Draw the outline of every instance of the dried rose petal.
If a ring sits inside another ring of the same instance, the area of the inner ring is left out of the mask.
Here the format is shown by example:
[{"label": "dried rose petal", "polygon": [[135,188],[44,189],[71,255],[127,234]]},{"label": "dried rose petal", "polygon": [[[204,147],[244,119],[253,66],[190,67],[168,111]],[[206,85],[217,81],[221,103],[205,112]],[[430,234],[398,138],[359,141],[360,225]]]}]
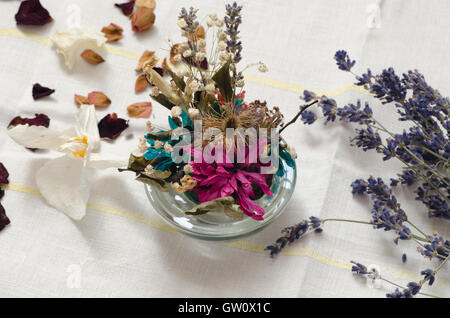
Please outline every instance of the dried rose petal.
[{"label": "dried rose petal", "polygon": [[171,47],[170,54],[170,62],[175,65],[176,64],[180,63],[174,59],[175,55],[180,54],[181,54],[181,52],[179,48],[180,44],[175,44]]},{"label": "dried rose petal", "polygon": [[151,114],[152,110],[152,104],[149,102],[139,102],[131,105],[127,107],[127,111],[129,116],[133,118],[149,118]]},{"label": "dried rose petal", "polygon": [[144,7],[154,10],[156,6],[156,1],[154,0],[136,0],[136,6],[140,7]]},{"label": "dried rose petal", "polygon": [[135,86],[135,93],[138,93],[143,91],[147,88],[148,84],[147,80],[145,75],[141,75],[136,79]]},{"label": "dried rose petal", "polygon": [[0,188],[0,199],[2,199],[5,193],[5,191],[4,190]]},{"label": "dried rose petal", "polygon": [[3,207],[0,202],[0,231],[4,229],[4,227],[11,223],[10,222],[10,221],[6,214],[4,207]]},{"label": "dried rose petal", "polygon": [[155,56],[155,52],[146,50],[141,56],[139,60],[137,68],[135,70],[136,72],[140,72],[143,70],[143,66],[150,63],[153,66],[155,66],[157,62],[157,60]]},{"label": "dried rose petal", "polygon": [[0,163],[0,184],[8,184],[9,182],[8,180],[9,174],[8,172],[2,163]]},{"label": "dried rose petal", "polygon": [[111,24],[107,26],[102,28],[101,32],[103,32],[104,33],[107,40],[106,42],[110,42],[117,41],[122,38],[123,29],[119,26],[113,23],[109,23]]},{"label": "dried rose petal", "polygon": [[104,93],[96,91],[92,91],[94,92],[89,93],[87,98],[89,103],[98,107],[106,107],[111,104],[111,101]]},{"label": "dried rose petal", "polygon": [[90,104],[88,99],[84,96],[79,95],[75,94],[74,96],[74,100],[78,107],[79,106],[83,104]]},{"label": "dried rose petal", "polygon": [[131,1],[125,3],[115,4],[115,6],[121,9],[124,15],[128,16],[132,14],[133,12],[134,7],[135,3],[135,0],[131,0]]},{"label": "dried rose petal", "polygon": [[153,25],[155,21],[155,15],[152,9],[151,9],[144,7],[138,7],[136,11],[133,14],[131,23],[133,32],[141,32],[151,28]]},{"label": "dried rose petal", "polygon": [[205,37],[205,30],[203,26],[199,26],[196,30],[196,36],[199,40],[199,38],[204,39]]},{"label": "dried rose petal", "polygon": [[36,100],[46,96],[48,96],[54,93],[56,91],[53,89],[49,89],[51,88],[44,87],[37,83],[33,85],[32,94],[34,100]]},{"label": "dried rose petal", "polygon": [[38,0],[28,0],[26,1],[22,1],[20,5],[19,9],[15,17],[17,25],[44,25],[48,23],[53,21],[53,20],[49,13],[41,4]]},{"label": "dried rose petal", "polygon": [[86,61],[91,64],[96,65],[100,63],[104,62],[104,59],[97,53],[90,49],[86,49],[81,53],[81,57]]},{"label": "dried rose petal", "polygon": [[101,138],[104,138],[112,140],[116,139],[128,126],[128,121],[125,120],[118,117],[116,113],[112,113],[105,116],[98,124],[99,133]]},{"label": "dried rose petal", "polygon": [[35,118],[23,118],[19,116],[16,117],[12,119],[8,126],[8,128],[10,128],[19,125],[23,125],[36,126],[40,126],[49,127],[50,121],[49,117],[44,114],[35,114]]}]

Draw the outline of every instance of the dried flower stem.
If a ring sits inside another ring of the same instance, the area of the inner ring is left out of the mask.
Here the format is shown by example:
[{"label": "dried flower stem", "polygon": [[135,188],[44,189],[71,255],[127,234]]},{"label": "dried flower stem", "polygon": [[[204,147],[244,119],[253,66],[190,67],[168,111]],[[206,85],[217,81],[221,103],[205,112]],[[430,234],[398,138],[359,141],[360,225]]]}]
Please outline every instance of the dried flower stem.
[{"label": "dried flower stem", "polygon": [[296,122],[300,116],[306,109],[315,104],[318,103],[318,100],[316,100],[311,103],[304,106],[297,114],[294,118],[280,129],[279,134],[280,134],[290,125]]}]

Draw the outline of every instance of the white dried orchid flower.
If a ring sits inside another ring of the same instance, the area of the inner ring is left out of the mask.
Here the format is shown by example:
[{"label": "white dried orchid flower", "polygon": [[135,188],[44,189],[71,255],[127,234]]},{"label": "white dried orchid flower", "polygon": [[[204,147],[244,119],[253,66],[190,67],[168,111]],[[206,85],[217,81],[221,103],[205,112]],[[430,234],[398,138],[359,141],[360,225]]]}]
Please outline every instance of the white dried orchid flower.
[{"label": "white dried orchid flower", "polygon": [[74,219],[78,220],[84,217],[91,186],[91,179],[94,169],[99,169],[127,167],[127,160],[108,155],[97,153],[100,141],[94,105],[81,105],[77,116],[76,127],[60,131],[40,126],[18,125],[8,130],[8,135],[17,143],[28,148],[34,148],[54,150],[65,154],[55,159],[50,159],[37,171],[35,176],[37,185],[44,199],[52,206]]},{"label": "white dried orchid flower", "polygon": [[57,53],[63,55],[65,60],[65,65],[71,70],[72,70],[83,48],[91,47],[89,48],[95,47],[99,48],[103,47],[107,39],[104,34],[98,31],[94,31],[89,29],[76,28],[72,28],[64,31],[57,32],[50,38],[55,48]]}]

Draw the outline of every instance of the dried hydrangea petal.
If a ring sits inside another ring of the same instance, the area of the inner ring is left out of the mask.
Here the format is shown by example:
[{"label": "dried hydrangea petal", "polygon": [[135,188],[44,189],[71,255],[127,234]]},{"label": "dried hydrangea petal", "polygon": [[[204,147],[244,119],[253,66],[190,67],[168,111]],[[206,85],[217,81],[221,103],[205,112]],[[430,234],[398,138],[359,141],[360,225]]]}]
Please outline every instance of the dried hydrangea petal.
[{"label": "dried hydrangea petal", "polygon": [[127,111],[129,116],[133,118],[149,118],[151,114],[152,110],[152,104],[149,102],[139,102],[131,105],[127,107]]},{"label": "dried hydrangea petal", "polygon": [[34,100],[36,100],[46,96],[48,96],[54,93],[56,91],[53,89],[49,89],[51,88],[44,87],[37,83],[33,85],[32,94]]},{"label": "dried hydrangea petal", "polygon": [[121,9],[124,15],[129,16],[133,13],[135,2],[135,0],[131,0],[131,1],[125,3],[115,4],[115,6]]},{"label": "dried hydrangea petal", "polygon": [[98,124],[99,133],[101,138],[104,138],[112,140],[116,139],[128,126],[128,121],[123,119],[119,118],[116,113],[112,113],[105,116]]},{"label": "dried hydrangea petal", "polygon": [[98,107],[106,107],[111,104],[111,100],[103,93],[98,91],[94,91],[90,93],[89,93],[87,98],[89,103]]},{"label": "dried hydrangea petal", "polygon": [[81,57],[86,61],[91,64],[96,65],[100,63],[104,62],[104,60],[101,55],[90,49],[87,49],[82,52]]},{"label": "dried hydrangea petal", "polygon": [[20,5],[19,9],[15,16],[15,18],[17,25],[44,25],[53,21],[53,20],[49,13],[41,4],[39,0],[28,0],[26,1],[22,1]]},{"label": "dried hydrangea petal", "polygon": [[155,21],[155,15],[152,9],[151,9],[144,7],[139,7],[133,14],[131,23],[133,32],[137,32],[136,33],[144,31],[150,29],[153,25]]},{"label": "dried hydrangea petal", "polygon": [[138,93],[143,91],[147,88],[148,84],[147,80],[145,75],[141,75],[136,79],[135,86],[135,93]]},{"label": "dried hydrangea petal", "polygon": [[111,24],[107,26],[102,28],[101,33],[102,31],[107,39],[106,43],[107,42],[112,42],[120,40],[122,38],[123,28],[113,23],[109,23]]},{"label": "dried hydrangea petal", "polygon": [[155,53],[156,52],[147,50],[143,52],[139,60],[137,68],[135,70],[136,72],[140,72],[143,70],[143,66],[149,64],[153,67],[154,66],[156,65],[157,61],[156,56],[155,58]]},{"label": "dried hydrangea petal", "polygon": [[74,100],[78,107],[79,106],[85,104],[90,104],[89,100],[84,96],[75,94],[74,96]]},{"label": "dried hydrangea petal", "polygon": [[9,223],[10,225],[10,221],[6,214],[6,212],[4,208],[0,202],[0,231],[4,229]]},{"label": "dried hydrangea petal", "polygon": [[47,115],[43,114],[35,114],[35,118],[23,118],[19,116],[16,117],[12,119],[8,126],[8,128],[10,128],[19,125],[39,126],[43,126],[48,128],[50,123],[50,119]]},{"label": "dried hydrangea petal", "polygon": [[156,6],[156,1],[154,0],[136,0],[135,4],[139,7],[144,7],[154,10]]},{"label": "dried hydrangea petal", "polygon": [[1,162],[0,164],[0,184],[8,184],[9,182],[8,180],[9,174],[7,170]]}]

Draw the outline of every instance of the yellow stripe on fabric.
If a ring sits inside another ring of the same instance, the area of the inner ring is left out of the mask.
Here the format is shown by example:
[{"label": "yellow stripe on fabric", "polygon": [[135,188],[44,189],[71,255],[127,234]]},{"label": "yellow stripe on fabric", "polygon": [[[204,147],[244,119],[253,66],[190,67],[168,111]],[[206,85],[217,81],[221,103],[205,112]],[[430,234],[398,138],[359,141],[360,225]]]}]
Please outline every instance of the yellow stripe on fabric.
[{"label": "yellow stripe on fabric", "polygon": [[[302,93],[306,88],[302,86],[255,75],[245,75],[245,80],[248,81],[290,92],[298,93]],[[0,28],[0,35],[15,37],[33,40],[46,45],[52,45],[50,38],[45,37],[26,32],[21,31],[17,29]],[[104,50],[114,55],[125,57],[131,59],[138,60],[141,54],[123,49],[110,45],[105,45]],[[329,98],[351,90],[364,92],[363,88],[350,83],[347,86],[335,90],[327,91],[317,91],[309,89],[319,95],[327,95]]]},{"label": "yellow stripe on fabric", "polygon": [[[153,228],[179,235],[182,235],[165,222],[155,220],[138,214],[133,212],[108,205],[88,201],[87,208],[91,210],[111,215],[115,215],[141,223]],[[306,257],[323,264],[333,267],[350,271],[352,264],[348,262],[332,258],[313,249],[308,247],[287,247],[280,253],[284,256],[291,256]],[[264,249],[266,245],[252,243],[240,240],[228,242],[220,243],[221,245],[261,254],[269,254]],[[6,190],[20,192],[42,197],[38,189],[32,188],[15,182],[11,182],[2,188]],[[393,273],[396,279],[407,280],[416,280],[420,278],[416,273],[398,269],[388,269],[389,272]],[[450,286],[449,280],[440,278],[437,284],[446,286]]]}]

